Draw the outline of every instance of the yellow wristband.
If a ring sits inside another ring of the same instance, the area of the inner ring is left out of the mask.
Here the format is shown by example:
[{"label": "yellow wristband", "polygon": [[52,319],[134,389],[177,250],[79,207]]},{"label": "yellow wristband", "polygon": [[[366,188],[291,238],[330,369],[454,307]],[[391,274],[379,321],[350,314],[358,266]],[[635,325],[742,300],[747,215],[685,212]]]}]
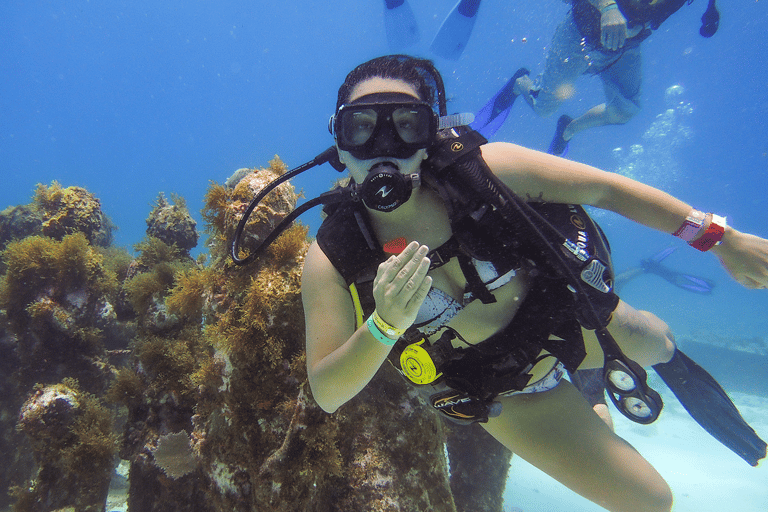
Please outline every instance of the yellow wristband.
[{"label": "yellow wristband", "polygon": [[377,328],[388,337],[393,339],[397,339],[405,333],[406,329],[402,329],[392,326],[383,320],[375,309],[371,316]]},{"label": "yellow wristband", "polygon": [[390,347],[396,343],[397,339],[390,338],[383,333],[374,322],[373,314],[366,321],[366,325],[369,331],[374,337],[377,340],[383,344]]}]

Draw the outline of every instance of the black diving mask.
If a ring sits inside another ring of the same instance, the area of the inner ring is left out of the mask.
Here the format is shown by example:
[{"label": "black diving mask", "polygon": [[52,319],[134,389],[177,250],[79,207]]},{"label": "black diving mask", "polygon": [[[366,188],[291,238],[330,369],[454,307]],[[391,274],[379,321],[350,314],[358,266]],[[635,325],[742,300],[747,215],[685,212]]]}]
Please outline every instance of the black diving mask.
[{"label": "black diving mask", "polygon": [[420,149],[428,148],[434,141],[438,129],[439,119],[428,103],[420,101],[409,94],[388,92],[365,95],[349,104],[342,105],[329,122],[329,130],[334,136],[339,149],[350,152],[356,159],[365,160],[381,157],[404,159],[410,158]]}]

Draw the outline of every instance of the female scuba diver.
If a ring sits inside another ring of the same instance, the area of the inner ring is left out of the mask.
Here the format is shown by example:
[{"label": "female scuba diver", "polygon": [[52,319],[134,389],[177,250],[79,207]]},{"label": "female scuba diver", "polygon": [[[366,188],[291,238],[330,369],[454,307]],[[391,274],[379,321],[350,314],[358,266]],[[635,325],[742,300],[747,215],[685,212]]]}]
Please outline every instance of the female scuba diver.
[{"label": "female scuba diver", "polygon": [[[649,312],[635,310],[612,293],[610,261],[601,233],[579,205],[590,205],[615,212],[649,227],[678,235],[700,250],[712,249],[732,277],[748,288],[768,287],[768,240],[734,230],[720,216],[703,213],[661,191],[616,174],[508,143],[489,143],[464,127],[445,128],[445,98],[440,77],[429,61],[400,55],[376,58],[353,69],[339,90],[337,107],[330,124],[337,145],[339,162],[349,170],[355,199],[332,206],[308,252],[302,276],[302,295],[306,320],[306,347],[309,381],[316,402],[331,414],[361,391],[388,358],[445,418],[461,423],[478,422],[504,446],[586,498],[611,511],[669,511],[673,496],[666,482],[638,452],[611,431],[569,381],[561,378],[566,370],[604,367],[611,398],[641,423],[656,419],[661,398],[644,385],[642,366],[665,364],[677,355],[672,334],[664,322]],[[572,234],[564,242],[545,226],[551,223]],[[566,268],[565,259],[579,265],[575,274]]]}]

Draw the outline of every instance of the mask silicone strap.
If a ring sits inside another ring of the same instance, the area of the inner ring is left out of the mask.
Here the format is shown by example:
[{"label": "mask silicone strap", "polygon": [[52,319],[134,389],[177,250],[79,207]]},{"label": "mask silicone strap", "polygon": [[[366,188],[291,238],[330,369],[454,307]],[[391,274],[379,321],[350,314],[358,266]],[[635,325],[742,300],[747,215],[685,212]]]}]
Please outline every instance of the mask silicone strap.
[{"label": "mask silicone strap", "polygon": [[454,114],[440,117],[438,123],[438,129],[440,130],[448,128],[452,128],[460,126],[466,126],[470,124],[474,121],[475,117],[473,113],[462,113],[458,114]]}]

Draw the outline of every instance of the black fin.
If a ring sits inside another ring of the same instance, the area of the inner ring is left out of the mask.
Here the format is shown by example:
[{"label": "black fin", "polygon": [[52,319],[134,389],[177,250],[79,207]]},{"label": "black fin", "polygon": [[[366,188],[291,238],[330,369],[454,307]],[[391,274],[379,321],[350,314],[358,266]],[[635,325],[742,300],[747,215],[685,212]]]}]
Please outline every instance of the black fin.
[{"label": "black fin", "polygon": [[740,456],[752,466],[757,466],[759,460],[766,457],[766,444],[746,422],[724,390],[711,375],[678,349],[670,362],[657,364],[653,367],[689,413],[703,428],[724,445]]}]

